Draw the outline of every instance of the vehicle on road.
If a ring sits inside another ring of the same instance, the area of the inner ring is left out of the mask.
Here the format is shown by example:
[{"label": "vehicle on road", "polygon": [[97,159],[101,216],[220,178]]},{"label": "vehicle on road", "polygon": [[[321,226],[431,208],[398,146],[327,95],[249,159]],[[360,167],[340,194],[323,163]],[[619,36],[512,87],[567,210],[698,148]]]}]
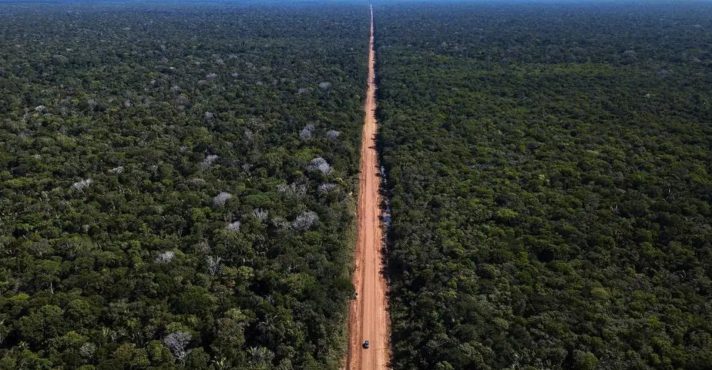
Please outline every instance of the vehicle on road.
[{"label": "vehicle on road", "polygon": [[364,349],[368,349],[369,347],[369,341],[367,340],[365,340],[362,345],[362,346]]}]

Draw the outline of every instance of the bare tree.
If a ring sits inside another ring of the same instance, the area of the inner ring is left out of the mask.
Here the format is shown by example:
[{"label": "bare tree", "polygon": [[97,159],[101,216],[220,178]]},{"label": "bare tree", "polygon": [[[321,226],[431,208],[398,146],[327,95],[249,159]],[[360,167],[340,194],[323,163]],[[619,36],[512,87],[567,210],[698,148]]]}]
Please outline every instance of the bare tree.
[{"label": "bare tree", "polygon": [[239,232],[240,231],[241,223],[240,221],[234,221],[236,222],[229,223],[226,227],[227,230],[235,232]]},{"label": "bare tree", "polygon": [[165,251],[161,253],[155,258],[154,262],[161,264],[169,263],[173,260],[175,256],[175,252],[173,251]]},{"label": "bare tree", "polygon": [[313,136],[313,132],[315,129],[315,125],[313,124],[308,124],[301,130],[300,135],[300,139],[304,141],[306,141],[310,140]]},{"label": "bare tree", "polygon": [[319,217],[315,212],[311,211],[306,211],[298,215],[291,225],[293,229],[302,231],[310,229],[313,226],[319,221]]},{"label": "bare tree", "polygon": [[315,157],[317,158],[312,159],[308,165],[306,169],[314,171],[319,171],[326,175],[330,174],[333,170],[331,166],[329,164],[324,158],[320,157]]},{"label": "bare tree", "polygon": [[337,185],[333,183],[322,183],[324,184],[320,184],[318,188],[318,192],[322,194],[327,193],[328,193],[337,187]]},{"label": "bare tree", "polygon": [[328,132],[327,130],[326,136],[329,140],[334,141],[341,135],[341,132],[336,130],[329,130]]},{"label": "bare tree", "polygon": [[81,191],[90,186],[93,182],[94,181],[90,178],[86,179],[84,179],[80,181],[73,183],[72,187],[74,190]]},{"label": "bare tree", "polygon": [[267,220],[269,212],[260,208],[258,208],[253,210],[253,217],[254,217],[261,222],[263,222]]},{"label": "bare tree", "polygon": [[201,162],[201,167],[206,168],[210,167],[219,157],[218,155],[207,155],[205,159]]},{"label": "bare tree", "polygon": [[190,342],[192,338],[191,334],[187,332],[175,332],[169,334],[164,338],[163,342],[169,349],[173,354],[175,358],[181,361],[186,357],[189,352],[187,349],[187,347]]},{"label": "bare tree", "polygon": [[213,198],[213,205],[217,207],[221,207],[224,206],[227,201],[233,197],[230,193],[226,192],[221,192]]},{"label": "bare tree", "polygon": [[211,275],[214,276],[220,271],[220,264],[223,258],[219,257],[208,256],[207,255],[206,260],[208,266],[208,270]]}]

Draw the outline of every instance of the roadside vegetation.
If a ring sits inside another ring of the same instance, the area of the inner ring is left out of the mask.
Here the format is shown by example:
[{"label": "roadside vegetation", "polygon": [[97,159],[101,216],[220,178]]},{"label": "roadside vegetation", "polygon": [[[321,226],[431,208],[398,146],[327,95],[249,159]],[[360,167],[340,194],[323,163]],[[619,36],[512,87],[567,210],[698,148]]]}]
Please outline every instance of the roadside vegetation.
[{"label": "roadside vegetation", "polygon": [[368,8],[347,6],[253,7],[158,5],[3,5],[0,10],[0,369],[120,369],[124,368],[255,369],[335,369],[343,356],[346,304],[353,293],[348,273],[352,241],[346,236],[353,222],[353,192],[356,187],[368,37]]},{"label": "roadside vegetation", "polygon": [[392,206],[389,252],[394,369],[498,369],[502,368],[635,369],[704,369],[712,363],[712,58],[712,9],[706,3],[670,5],[592,5],[381,5],[377,9],[380,142]]}]

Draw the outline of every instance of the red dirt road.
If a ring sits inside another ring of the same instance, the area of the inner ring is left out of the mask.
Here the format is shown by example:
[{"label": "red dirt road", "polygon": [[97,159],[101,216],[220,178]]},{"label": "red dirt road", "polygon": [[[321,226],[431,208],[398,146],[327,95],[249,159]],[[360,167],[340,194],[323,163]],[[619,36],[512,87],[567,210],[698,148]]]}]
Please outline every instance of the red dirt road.
[{"label": "red dirt road", "polygon": [[[349,337],[348,370],[366,369],[371,370],[388,369],[389,355],[389,321],[387,307],[387,283],[382,272],[383,268],[381,211],[379,166],[375,140],[377,125],[375,114],[376,100],[373,7],[370,11],[371,23],[368,69],[368,81],[361,151],[358,208],[358,228],[357,243],[355,252],[353,282],[357,295],[350,305],[349,318]],[[370,341],[370,349],[361,348],[364,340]]]}]

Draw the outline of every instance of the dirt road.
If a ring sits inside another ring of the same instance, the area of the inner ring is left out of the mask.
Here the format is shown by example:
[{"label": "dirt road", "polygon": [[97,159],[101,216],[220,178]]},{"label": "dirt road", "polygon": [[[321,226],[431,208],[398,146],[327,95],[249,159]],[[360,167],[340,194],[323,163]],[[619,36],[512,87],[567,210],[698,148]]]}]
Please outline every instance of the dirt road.
[{"label": "dirt road", "polygon": [[[389,359],[389,324],[386,293],[387,289],[386,281],[382,272],[383,267],[381,214],[379,165],[375,138],[377,126],[375,114],[376,100],[373,7],[370,10],[371,24],[368,69],[368,81],[361,151],[358,210],[358,227],[357,244],[355,252],[355,267],[353,282],[357,295],[350,305],[349,320],[349,343],[348,370],[366,369],[373,370],[387,368]],[[368,349],[361,348],[364,340],[368,340],[370,344]]]}]

